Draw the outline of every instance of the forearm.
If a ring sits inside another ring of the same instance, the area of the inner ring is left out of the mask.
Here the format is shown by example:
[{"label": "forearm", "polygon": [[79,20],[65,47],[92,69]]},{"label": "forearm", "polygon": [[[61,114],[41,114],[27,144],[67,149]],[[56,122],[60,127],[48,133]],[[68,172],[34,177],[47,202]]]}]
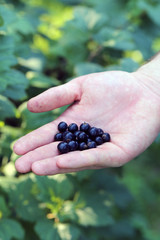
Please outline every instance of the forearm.
[{"label": "forearm", "polygon": [[154,56],[145,64],[138,69],[137,72],[142,74],[144,76],[143,81],[145,84],[147,86],[155,93],[160,97],[160,52],[159,52]]}]

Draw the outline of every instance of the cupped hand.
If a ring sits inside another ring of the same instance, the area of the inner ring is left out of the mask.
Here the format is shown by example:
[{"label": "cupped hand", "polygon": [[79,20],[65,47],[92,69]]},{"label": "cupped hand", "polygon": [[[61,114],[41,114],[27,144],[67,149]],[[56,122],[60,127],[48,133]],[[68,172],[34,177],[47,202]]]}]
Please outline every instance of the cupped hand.
[{"label": "cupped hand", "polygon": [[[32,112],[43,112],[55,109],[65,105],[71,104],[63,114],[54,121],[45,125],[21,138],[15,143],[14,148],[15,153],[22,156],[18,158],[15,164],[17,171],[22,173],[26,173],[31,171],[38,175],[48,175],[78,171],[86,169],[94,169],[110,167],[119,167],[131,160],[145,150],[155,139],[159,131],[159,97],[146,86],[145,81],[150,81],[144,76],[140,72],[130,73],[119,71],[110,71],[108,72],[96,73],[83,76],[75,79],[63,85],[52,88],[33,98],[28,103],[28,109]],[[76,151],[65,154],[58,154],[57,147],[58,142],[53,142],[54,136],[57,132],[57,126],[60,121],[64,121],[69,124],[74,122],[79,125],[83,122],[87,122],[92,126],[100,127],[105,131],[110,133],[111,137],[111,141],[103,144],[94,149],[82,151]]]}]

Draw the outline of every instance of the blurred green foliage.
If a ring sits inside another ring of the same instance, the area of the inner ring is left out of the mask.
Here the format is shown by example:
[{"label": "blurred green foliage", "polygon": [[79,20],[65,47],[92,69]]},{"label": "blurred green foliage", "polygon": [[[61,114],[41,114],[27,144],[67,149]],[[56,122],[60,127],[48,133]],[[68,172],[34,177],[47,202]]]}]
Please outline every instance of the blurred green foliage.
[{"label": "blurred green foliage", "polygon": [[62,240],[160,240],[160,207],[160,197],[159,193],[160,185],[159,171],[160,167],[160,137],[156,140],[148,150],[122,168],[106,170],[86,171],[49,177],[41,177],[31,174],[21,175],[17,173],[14,167],[14,162],[17,156],[12,153],[12,146],[14,141],[21,136],[40,126],[53,120],[63,112],[63,108],[46,113],[34,114],[29,112],[26,107],[27,100],[48,88],[62,84],[77,76],[94,72],[113,70],[122,70],[131,72],[160,49],[160,4],[159,0],[77,0],[0,0],[0,171],[0,239],[5,240],[15,239],[26,240],[32,239],[49,240],[53,239]]}]

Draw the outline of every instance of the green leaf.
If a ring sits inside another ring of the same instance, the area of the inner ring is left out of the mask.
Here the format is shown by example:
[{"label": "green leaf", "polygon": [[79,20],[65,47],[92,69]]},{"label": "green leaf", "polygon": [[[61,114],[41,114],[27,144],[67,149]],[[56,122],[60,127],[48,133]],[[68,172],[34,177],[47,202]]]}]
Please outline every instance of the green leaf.
[{"label": "green leaf", "polygon": [[29,78],[28,76],[30,82],[30,86],[31,86],[39,88],[47,88],[59,85],[60,83],[57,79],[53,78],[50,78],[41,73],[37,72],[29,72],[28,74]]},{"label": "green leaf", "polygon": [[5,218],[9,216],[10,215],[10,211],[8,207],[7,206],[7,205],[3,196],[0,196],[0,216],[1,214],[0,219],[3,218]]},{"label": "green leaf", "polygon": [[0,121],[5,120],[5,118],[12,117],[16,116],[15,115],[15,108],[13,104],[5,97],[1,95],[0,96]]},{"label": "green leaf", "polygon": [[[12,55],[12,53],[7,54],[7,52],[5,53],[2,52],[0,56],[0,60],[1,64],[0,65],[0,72],[4,71],[9,70],[10,67],[15,65],[17,64],[17,60],[15,56]],[[0,80],[0,82],[2,78],[1,76]]]},{"label": "green leaf", "polygon": [[147,12],[147,13],[153,22],[159,26],[160,26],[160,19],[159,15],[160,11],[160,5],[159,3],[154,5],[152,5],[143,0],[144,1],[138,1],[137,4],[138,2],[138,7],[144,11]]},{"label": "green leaf", "polygon": [[57,231],[57,229],[53,222],[49,220],[45,219],[43,220],[41,220],[37,222],[35,226],[35,230],[40,239],[41,240],[61,240]]},{"label": "green leaf", "polygon": [[0,239],[7,240],[12,240],[14,238],[20,240],[24,239],[24,231],[22,227],[17,221],[10,219],[1,219],[0,222]]},{"label": "green leaf", "polygon": [[114,221],[110,213],[110,207],[111,203],[108,197],[108,194],[104,193],[100,193],[96,192],[96,194],[91,192],[84,192],[82,190],[77,201],[77,206],[80,204],[85,205],[84,207],[80,207],[76,209],[76,213],[78,217],[78,223],[83,226],[108,226],[113,224],[115,222]]},{"label": "green leaf", "polygon": [[74,224],[70,225],[72,224],[65,224],[59,223],[61,224],[57,224],[57,230],[61,240],[78,240],[80,236],[80,231]]},{"label": "green leaf", "polygon": [[[12,188],[10,190],[8,194],[10,199],[10,201],[16,213],[19,218],[31,222],[35,221],[42,217],[44,217],[45,213],[43,209],[40,208],[39,203],[35,197],[34,193],[32,192],[33,184],[32,180],[29,178],[20,179],[22,180],[19,179],[18,183]],[[24,190],[25,188],[25,192]]]},{"label": "green leaf", "polygon": [[123,71],[132,72],[137,70],[139,66],[140,65],[131,59],[129,58],[124,58],[120,60],[119,63],[120,64],[115,65],[111,65],[106,68],[105,69],[105,70],[112,71],[119,70]]},{"label": "green leaf", "polygon": [[6,84],[6,90],[3,91],[2,94],[7,97],[15,100],[19,100],[25,98],[26,96],[25,89],[26,89],[28,85],[28,81],[24,75],[24,74],[19,71],[12,69],[10,71],[4,72],[1,73],[0,80],[2,79],[3,83],[5,80]]},{"label": "green leaf", "polygon": [[80,231],[76,226],[69,224],[63,224],[61,223],[55,224],[51,221],[46,219],[47,220],[42,220],[37,222],[35,226],[35,230],[41,240],[78,240],[80,235]]},{"label": "green leaf", "polygon": [[80,76],[88,74],[97,72],[101,72],[104,71],[104,68],[98,64],[94,63],[85,62],[83,63],[78,63],[75,67],[75,72],[77,76]]},{"label": "green leaf", "polygon": [[27,104],[26,102],[21,105],[20,105],[19,109],[18,109],[21,115],[23,120],[22,125],[22,127],[28,130],[32,130],[42,126],[43,125],[53,121],[60,113],[59,110],[55,110],[55,114],[54,115],[52,111],[40,113],[34,113],[30,112],[27,108]]},{"label": "green leaf", "polygon": [[57,215],[57,217],[60,221],[61,222],[69,222],[69,221],[73,222],[77,222],[78,218],[78,217],[76,213],[76,204],[74,202],[70,201],[65,201],[62,206],[60,210]]},{"label": "green leaf", "polygon": [[114,48],[120,50],[131,50],[135,49],[135,44],[133,40],[133,38],[130,32],[125,30],[121,30],[113,28],[105,27],[106,28],[102,28],[98,33],[94,35],[94,40],[100,44],[101,45],[105,47]]},{"label": "green leaf", "polygon": [[[54,197],[57,197],[63,200],[65,200],[69,198],[73,193],[73,184],[66,175],[56,175],[54,176],[48,176],[50,177],[42,176],[36,176],[36,182],[39,189],[39,194],[38,196],[41,201],[46,202],[52,202],[52,196],[54,202]],[[67,189],[67,191],[64,191],[64,189]]]}]

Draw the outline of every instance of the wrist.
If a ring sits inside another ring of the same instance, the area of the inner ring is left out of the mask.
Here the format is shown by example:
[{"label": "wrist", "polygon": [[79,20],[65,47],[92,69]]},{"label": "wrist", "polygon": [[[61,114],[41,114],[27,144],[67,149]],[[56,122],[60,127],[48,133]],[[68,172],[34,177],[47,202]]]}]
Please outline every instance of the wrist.
[{"label": "wrist", "polygon": [[149,87],[149,89],[155,93],[156,93],[156,95],[160,97],[160,52],[159,52],[148,62],[139,68],[136,73],[140,74],[142,77],[142,79],[141,79],[145,85]]}]

